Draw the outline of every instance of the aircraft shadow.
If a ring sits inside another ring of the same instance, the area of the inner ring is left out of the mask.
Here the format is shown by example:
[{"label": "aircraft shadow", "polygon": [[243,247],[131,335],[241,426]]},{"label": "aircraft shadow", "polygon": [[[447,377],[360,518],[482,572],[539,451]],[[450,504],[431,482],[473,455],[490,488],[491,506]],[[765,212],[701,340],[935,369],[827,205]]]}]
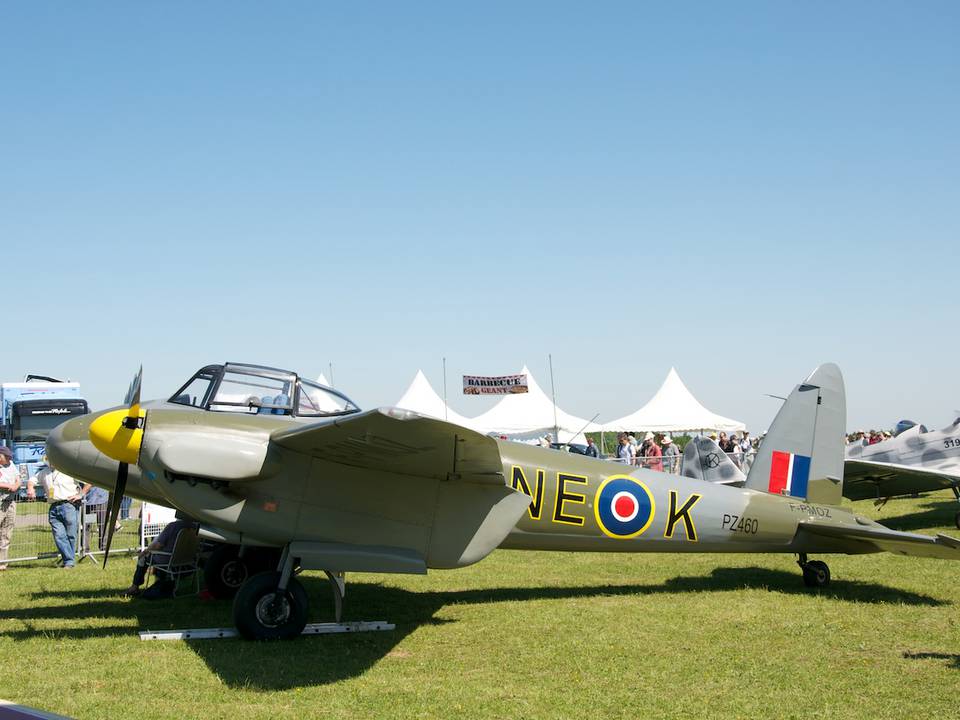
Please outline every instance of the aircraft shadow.
[{"label": "aircraft shadow", "polygon": [[[745,589],[759,589],[788,594],[815,594],[840,601],[938,606],[948,603],[932,597],[868,582],[834,580],[828,589],[817,591],[804,588],[799,573],[755,567],[714,569],[709,575],[674,577],[661,584],[634,584],[546,587],[517,587],[425,592],[417,592],[370,583],[348,583],[343,620],[383,620],[396,624],[393,631],[306,637],[292,643],[250,643],[228,640],[189,640],[189,646],[227,685],[269,691],[324,684],[358,676],[390,654],[405,637],[422,626],[453,621],[434,617],[445,605],[470,605],[534,600],[557,600],[606,596],[649,595],[697,592],[730,592]],[[232,626],[231,602],[204,602],[193,596],[169,601],[126,600],[102,591],[85,592],[55,591],[33,593],[34,599],[59,598],[78,601],[58,606],[36,606],[3,613],[5,618],[22,620],[25,629],[0,634],[15,640],[33,638],[42,628],[41,621],[87,617],[107,619],[107,624],[42,631],[56,638],[128,637],[137,631]],[[329,587],[323,577],[301,576],[311,600],[311,622],[329,621],[331,612]]]},{"label": "aircraft shadow", "polygon": [[925,510],[891,517],[884,517],[881,509],[881,516],[876,518],[877,522],[891,529],[902,531],[925,531],[929,534],[929,528],[936,527],[942,527],[955,528],[955,515],[960,508],[960,504],[954,499],[939,501],[932,501],[922,504]]},{"label": "aircraft shadow", "polygon": [[908,652],[903,652],[903,657],[907,659],[933,659],[950,661],[949,667],[960,670],[960,654],[928,652]]}]

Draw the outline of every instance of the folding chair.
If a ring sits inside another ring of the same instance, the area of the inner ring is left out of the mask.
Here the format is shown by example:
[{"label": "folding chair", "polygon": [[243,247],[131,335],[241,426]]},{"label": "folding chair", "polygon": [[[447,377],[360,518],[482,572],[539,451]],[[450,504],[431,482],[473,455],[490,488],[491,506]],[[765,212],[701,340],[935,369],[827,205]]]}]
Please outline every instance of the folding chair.
[{"label": "folding chair", "polygon": [[198,559],[200,542],[197,527],[188,527],[181,530],[178,534],[171,552],[155,551],[150,553],[147,565],[148,569],[153,568],[156,583],[157,570],[161,571],[168,577],[174,581],[174,597],[176,597],[180,579],[189,576],[194,578],[195,589],[194,594],[199,593],[200,585]]}]

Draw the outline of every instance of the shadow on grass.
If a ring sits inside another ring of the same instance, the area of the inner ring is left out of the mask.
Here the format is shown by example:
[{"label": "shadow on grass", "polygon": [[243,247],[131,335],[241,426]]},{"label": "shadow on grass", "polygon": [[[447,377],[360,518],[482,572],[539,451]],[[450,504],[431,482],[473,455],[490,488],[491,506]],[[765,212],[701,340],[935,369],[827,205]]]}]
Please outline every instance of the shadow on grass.
[{"label": "shadow on grass", "polygon": [[[718,568],[705,576],[678,576],[658,585],[638,584],[543,587],[514,587],[428,592],[417,592],[369,583],[349,584],[345,602],[345,620],[385,620],[396,625],[395,631],[305,637],[293,642],[255,643],[226,640],[189,640],[189,645],[217,676],[230,686],[270,691],[325,684],[358,676],[385,657],[408,635],[422,626],[453,621],[434,617],[446,605],[465,605],[610,596],[635,596],[700,592],[730,592],[750,588],[794,595],[814,594],[840,601],[938,606],[948,603],[931,597],[873,583],[835,580],[827,590],[814,591],[804,587],[798,573],[755,567],[741,568]],[[76,598],[78,602],[55,606],[39,606],[4,612],[4,619],[20,619],[27,628],[0,634],[16,640],[33,639],[42,633],[49,637],[82,639],[120,636],[128,638],[138,631],[232,626],[232,615],[230,602],[203,602],[193,596],[170,601],[126,600],[116,596],[83,602],[84,598],[101,595],[101,591],[52,591],[32,593],[33,598]],[[326,620],[330,609],[329,589],[324,578],[300,576],[311,599],[311,621]],[[125,619],[127,623],[48,629],[43,621],[86,618]]]},{"label": "shadow on grass", "polygon": [[929,532],[929,528],[942,527],[956,528],[955,517],[960,505],[955,499],[941,501],[933,500],[923,503],[924,510],[891,517],[883,517],[881,512],[881,516],[876,518],[878,522],[891,529],[902,531],[924,530]]},{"label": "shadow on grass", "polygon": [[45,590],[31,593],[29,597],[33,600],[43,600],[52,598],[71,599],[106,598],[118,599],[121,593],[115,588],[100,588],[98,589]]},{"label": "shadow on grass", "polygon": [[907,659],[933,659],[950,661],[948,667],[955,669],[960,670],[960,654],[941,653],[929,652],[904,652],[903,657]]}]

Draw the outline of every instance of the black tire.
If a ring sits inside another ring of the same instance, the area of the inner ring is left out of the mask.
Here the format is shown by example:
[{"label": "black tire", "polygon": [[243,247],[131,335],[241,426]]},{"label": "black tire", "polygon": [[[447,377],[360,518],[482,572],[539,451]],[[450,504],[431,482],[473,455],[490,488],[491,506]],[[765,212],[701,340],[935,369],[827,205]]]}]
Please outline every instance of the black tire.
[{"label": "black tire", "polygon": [[306,624],[309,602],[306,591],[296,578],[291,577],[285,592],[277,590],[281,573],[273,571],[254,575],[241,587],[234,600],[233,612],[236,628],[244,638],[252,640],[279,640],[297,638],[302,632]]},{"label": "black tire", "polygon": [[955,524],[959,530],[960,528],[960,512],[957,512],[955,516]]},{"label": "black tire", "polygon": [[207,589],[211,595],[218,599],[229,599],[234,597],[242,585],[252,574],[250,566],[246,560],[239,557],[239,548],[234,545],[219,545],[204,563],[204,577]]},{"label": "black tire", "polygon": [[820,588],[827,586],[830,581],[830,572],[826,563],[821,561],[809,561],[803,568],[803,579],[804,583],[807,587]]}]

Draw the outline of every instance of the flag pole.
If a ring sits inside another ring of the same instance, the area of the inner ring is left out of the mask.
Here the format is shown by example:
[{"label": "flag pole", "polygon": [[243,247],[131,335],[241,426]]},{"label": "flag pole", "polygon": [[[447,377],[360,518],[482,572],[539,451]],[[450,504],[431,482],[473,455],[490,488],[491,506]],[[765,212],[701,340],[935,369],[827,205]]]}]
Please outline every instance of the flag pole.
[{"label": "flag pole", "polygon": [[559,437],[559,432],[557,416],[557,408],[555,390],[554,377],[552,361],[552,354],[548,354],[548,356],[550,371],[551,387],[553,403],[554,425],[554,441],[558,443],[560,442]]},{"label": "flag pole", "polygon": [[444,356],[442,360],[443,368],[443,395],[445,416],[444,420],[448,420],[447,388],[446,365],[446,359]]}]

